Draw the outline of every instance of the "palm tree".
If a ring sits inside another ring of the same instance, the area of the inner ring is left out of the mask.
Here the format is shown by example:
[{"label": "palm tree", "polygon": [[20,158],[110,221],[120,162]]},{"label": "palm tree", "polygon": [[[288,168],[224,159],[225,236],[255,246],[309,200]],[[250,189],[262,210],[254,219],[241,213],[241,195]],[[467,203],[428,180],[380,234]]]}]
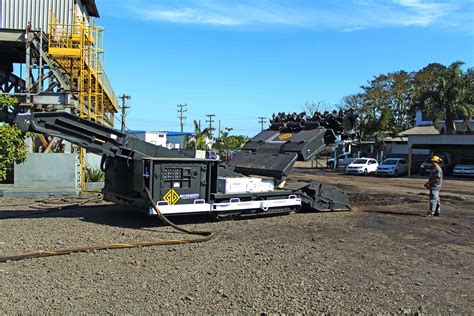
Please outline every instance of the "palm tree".
[{"label": "palm tree", "polygon": [[185,146],[187,149],[204,150],[208,150],[209,148],[209,141],[211,137],[211,133],[212,129],[206,128],[202,131],[201,128],[200,123],[196,120],[193,121],[194,125],[195,133],[194,137],[187,137],[186,141],[185,142]]},{"label": "palm tree", "polygon": [[469,120],[474,114],[474,79],[473,70],[469,69],[464,73],[461,67],[464,63],[458,60],[447,67],[439,64],[431,64],[415,74],[415,90],[413,96],[415,106],[419,109],[432,116],[435,126],[440,120],[445,119],[446,134],[456,134],[456,128],[454,122],[456,119]]}]

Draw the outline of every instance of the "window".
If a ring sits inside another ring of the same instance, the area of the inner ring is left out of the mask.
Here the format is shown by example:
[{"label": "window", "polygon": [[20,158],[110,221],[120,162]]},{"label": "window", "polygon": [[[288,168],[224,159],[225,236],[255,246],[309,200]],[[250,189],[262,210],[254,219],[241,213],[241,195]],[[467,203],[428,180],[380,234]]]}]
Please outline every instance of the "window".
[{"label": "window", "polygon": [[422,112],[422,121],[431,121],[433,120],[431,115],[424,112]]}]

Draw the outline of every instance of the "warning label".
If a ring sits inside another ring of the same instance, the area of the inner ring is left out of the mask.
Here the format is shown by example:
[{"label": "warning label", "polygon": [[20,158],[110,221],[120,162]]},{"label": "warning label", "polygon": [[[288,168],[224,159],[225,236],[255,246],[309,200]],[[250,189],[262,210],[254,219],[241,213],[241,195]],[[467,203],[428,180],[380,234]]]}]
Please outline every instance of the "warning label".
[{"label": "warning label", "polygon": [[280,134],[278,138],[281,140],[286,140],[292,137],[293,136],[292,133],[282,133],[284,134]]},{"label": "warning label", "polygon": [[163,198],[166,201],[171,205],[173,205],[177,203],[180,199],[180,197],[176,191],[172,189],[168,191]]}]

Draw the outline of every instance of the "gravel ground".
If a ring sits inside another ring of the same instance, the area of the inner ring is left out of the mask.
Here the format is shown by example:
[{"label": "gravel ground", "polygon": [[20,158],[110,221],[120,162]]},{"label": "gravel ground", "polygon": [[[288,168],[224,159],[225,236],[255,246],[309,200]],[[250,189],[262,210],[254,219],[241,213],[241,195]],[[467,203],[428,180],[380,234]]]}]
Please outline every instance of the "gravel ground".
[{"label": "gravel ground", "polygon": [[[470,314],[474,309],[473,255],[474,181],[446,180],[442,196],[442,218],[422,218],[427,206],[427,193],[422,188],[423,178],[382,178],[345,176],[313,170],[297,169],[293,177],[301,179],[315,179],[342,189],[349,193],[354,208],[353,212],[321,213],[299,213],[285,216],[234,221],[214,222],[205,217],[180,218],[176,221],[185,227],[216,232],[216,237],[207,243],[104,251],[28,260],[0,264],[0,310],[1,314],[34,313],[116,313],[120,314],[167,313],[237,313],[241,314],[256,313],[373,313]],[[38,203],[30,200],[0,198],[0,255],[10,255],[24,252],[95,244],[154,240],[188,237],[138,213],[105,202],[43,214],[27,206]]]}]

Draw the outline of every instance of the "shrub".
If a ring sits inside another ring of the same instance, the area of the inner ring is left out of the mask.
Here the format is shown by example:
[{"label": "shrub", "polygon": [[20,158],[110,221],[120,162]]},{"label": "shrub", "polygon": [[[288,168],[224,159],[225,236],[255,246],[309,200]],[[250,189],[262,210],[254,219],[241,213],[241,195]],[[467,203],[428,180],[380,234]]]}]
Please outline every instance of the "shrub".
[{"label": "shrub", "polygon": [[[27,146],[24,141],[27,134],[14,125],[12,125],[5,123],[0,123],[0,182],[6,179],[8,171],[12,170],[15,162],[20,163],[27,159]],[[17,102],[15,98],[5,94],[0,93],[0,111],[7,111],[14,106]]]},{"label": "shrub", "polygon": [[86,168],[85,176],[86,182],[103,182],[105,179],[105,173],[101,170],[98,168]]}]

